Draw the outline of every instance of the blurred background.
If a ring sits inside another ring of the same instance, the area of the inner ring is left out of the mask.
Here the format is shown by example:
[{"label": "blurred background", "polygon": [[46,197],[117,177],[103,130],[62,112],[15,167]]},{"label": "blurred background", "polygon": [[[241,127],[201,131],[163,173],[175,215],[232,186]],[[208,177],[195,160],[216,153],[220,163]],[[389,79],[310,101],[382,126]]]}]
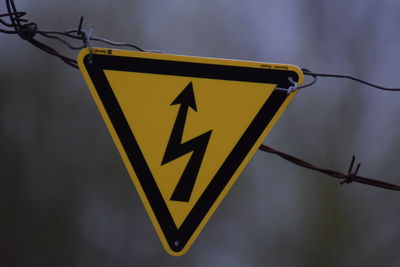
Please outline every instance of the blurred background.
[{"label": "blurred background", "polygon": [[[79,71],[72,68],[15,36],[0,34],[0,266],[363,266],[400,266],[400,193],[353,183],[341,187],[338,180],[296,166],[273,155],[258,152],[208,223],[188,253],[181,257],[172,257],[165,252],[142,205]],[[181,0],[113,1],[75,0],[68,1],[16,0],[17,9],[28,12],[28,19],[37,23],[41,29],[66,29],[77,27],[81,15],[85,16],[84,27],[95,25],[94,34],[116,41],[132,42],[144,48],[179,54],[294,64],[319,72],[347,73],[386,86],[399,87],[400,2],[395,0],[315,0],[185,1]],[[346,172],[352,155],[363,164],[358,174],[399,184],[400,120],[400,93],[382,92],[347,80],[320,78],[317,84],[300,92],[263,143],[298,156],[324,167]],[[61,51],[74,56],[74,52],[60,46]],[[0,13],[6,12],[5,3],[0,3]]]}]

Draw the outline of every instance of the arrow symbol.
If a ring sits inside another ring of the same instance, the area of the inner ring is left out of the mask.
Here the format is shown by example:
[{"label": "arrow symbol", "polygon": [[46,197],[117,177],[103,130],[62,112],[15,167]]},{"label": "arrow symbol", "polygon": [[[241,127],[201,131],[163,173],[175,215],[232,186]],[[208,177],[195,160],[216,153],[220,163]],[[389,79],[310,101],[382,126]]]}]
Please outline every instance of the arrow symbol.
[{"label": "arrow symbol", "polygon": [[187,114],[190,108],[196,112],[197,112],[197,108],[194,95],[192,81],[185,88],[170,105],[180,105],[180,106],[167,146],[166,150],[163,157],[161,165],[166,164],[182,156],[192,152],[192,154],[178,182],[170,199],[174,201],[188,202],[192,193],[195,182],[212,132],[211,130],[182,144],[182,140]]}]

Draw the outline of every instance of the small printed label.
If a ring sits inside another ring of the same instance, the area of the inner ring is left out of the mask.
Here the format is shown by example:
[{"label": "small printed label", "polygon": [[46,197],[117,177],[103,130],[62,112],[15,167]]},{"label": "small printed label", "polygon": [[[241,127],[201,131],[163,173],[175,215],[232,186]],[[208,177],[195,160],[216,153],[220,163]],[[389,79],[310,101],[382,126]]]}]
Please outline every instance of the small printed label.
[{"label": "small printed label", "polygon": [[283,70],[287,70],[290,68],[287,66],[277,65],[261,64],[260,63],[260,67],[263,68],[268,69]]},{"label": "small printed label", "polygon": [[272,67],[275,69],[280,70],[288,70],[288,66],[284,66],[276,65]]},{"label": "small printed label", "polygon": [[93,49],[94,53],[100,54],[111,55],[112,55],[112,49],[94,49],[94,51]]},{"label": "small printed label", "polygon": [[260,67],[263,68],[270,69],[273,67],[271,65],[265,64],[261,64]]}]

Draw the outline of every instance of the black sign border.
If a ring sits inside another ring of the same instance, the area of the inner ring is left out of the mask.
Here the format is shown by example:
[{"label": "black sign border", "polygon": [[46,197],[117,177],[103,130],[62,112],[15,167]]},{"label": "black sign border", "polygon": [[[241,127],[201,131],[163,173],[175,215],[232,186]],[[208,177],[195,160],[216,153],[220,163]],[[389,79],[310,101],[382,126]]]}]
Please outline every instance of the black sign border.
[{"label": "black sign border", "polygon": [[171,250],[179,253],[185,246],[238,168],[288,96],[285,91],[274,90],[233,149],[184,221],[181,226],[177,228],[141,150],[107,79],[104,70],[124,71],[190,77],[274,84],[282,88],[287,88],[291,85],[287,77],[291,77],[298,82],[298,74],[294,71],[215,64],[135,57],[93,54],[91,59],[88,54],[82,59],[91,80],[120,141],[132,167],[136,175]]}]

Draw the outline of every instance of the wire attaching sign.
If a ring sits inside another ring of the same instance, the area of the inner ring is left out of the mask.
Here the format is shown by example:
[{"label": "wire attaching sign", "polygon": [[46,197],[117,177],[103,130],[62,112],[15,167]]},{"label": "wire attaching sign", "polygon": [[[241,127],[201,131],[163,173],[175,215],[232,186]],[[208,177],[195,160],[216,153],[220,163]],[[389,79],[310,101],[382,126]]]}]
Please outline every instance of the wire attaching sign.
[{"label": "wire attaching sign", "polygon": [[297,66],[195,57],[94,48],[91,54],[88,49],[83,49],[78,56],[78,64],[96,103],[164,247],[172,255],[182,255],[187,251],[204,226],[291,100],[296,95],[276,88],[290,88],[293,81],[299,84],[303,82],[303,73]]}]

